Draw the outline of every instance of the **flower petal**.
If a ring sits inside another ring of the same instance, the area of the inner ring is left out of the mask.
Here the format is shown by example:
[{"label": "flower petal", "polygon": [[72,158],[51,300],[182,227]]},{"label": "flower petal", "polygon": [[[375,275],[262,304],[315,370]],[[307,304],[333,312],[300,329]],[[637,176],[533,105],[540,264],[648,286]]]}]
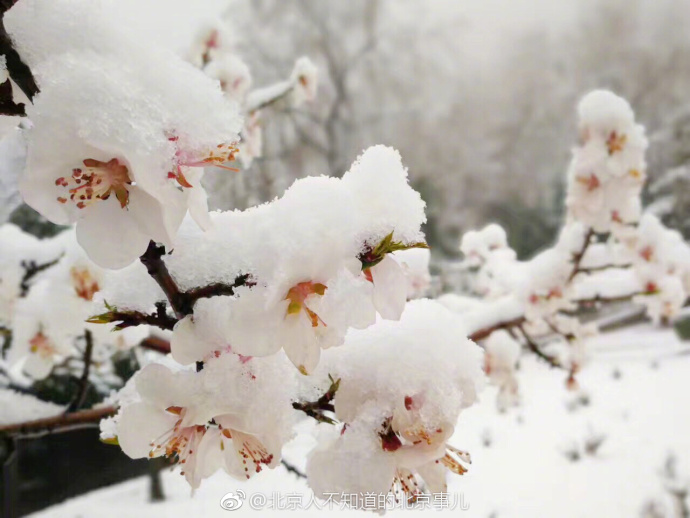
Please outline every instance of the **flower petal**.
[{"label": "flower petal", "polygon": [[129,211],[122,209],[115,198],[94,203],[82,219],[77,222],[76,230],[77,240],[94,262],[103,267],[113,269],[119,269],[129,265],[145,252],[149,242],[149,237],[141,231]]},{"label": "flower petal", "polygon": [[398,263],[393,258],[386,256],[380,263],[371,268],[371,272],[374,285],[374,289],[373,300],[377,310],[382,317],[389,320],[399,320],[404,309],[407,297],[407,285],[403,270]]},{"label": "flower petal", "polygon": [[117,421],[118,439],[119,444],[125,454],[132,458],[138,458],[147,457],[152,448],[150,443],[157,439],[167,431],[173,428],[178,418],[177,416],[165,412],[146,402],[140,402],[122,408]]}]

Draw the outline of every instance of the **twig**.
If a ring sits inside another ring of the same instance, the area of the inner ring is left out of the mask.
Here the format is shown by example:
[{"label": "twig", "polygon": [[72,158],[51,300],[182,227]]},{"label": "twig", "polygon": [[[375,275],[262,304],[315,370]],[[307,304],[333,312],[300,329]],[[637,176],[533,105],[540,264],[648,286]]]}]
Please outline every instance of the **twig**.
[{"label": "twig", "polygon": [[329,376],[331,384],[328,390],[320,397],[316,401],[310,402],[293,402],[292,405],[294,409],[302,411],[308,416],[320,422],[331,424],[336,424],[335,420],[325,415],[324,412],[332,412],[336,411],[332,402],[339,387],[340,379],[335,380]]},{"label": "twig", "polygon": [[170,342],[162,338],[156,337],[149,337],[141,341],[139,345],[143,348],[151,350],[158,352],[162,354],[167,354],[171,352]]},{"label": "twig", "polygon": [[154,241],[150,241],[147,249],[140,259],[141,263],[146,267],[149,274],[156,282],[160,287],[166,296],[178,320],[190,313],[185,311],[182,294],[162,258],[165,254],[165,250],[164,246],[157,245]]},{"label": "twig", "polygon": [[528,334],[524,329],[522,325],[517,326],[523,336],[526,343],[531,352],[532,352],[540,358],[547,362],[551,366],[557,368],[564,368],[560,364],[556,359],[549,356],[543,352]]},{"label": "twig", "polygon": [[568,341],[572,341],[577,337],[572,333],[566,333],[560,330],[557,325],[553,323],[550,319],[546,318],[544,320],[547,325],[551,330],[553,332],[558,335],[562,336],[564,338]]},{"label": "twig", "polygon": [[234,295],[234,290],[239,287],[244,286],[253,286],[255,283],[251,281],[251,278],[249,274],[243,274],[236,277],[233,284],[217,283],[211,284],[203,287],[193,288],[183,293],[183,295],[189,299],[193,303],[202,298],[208,298],[216,296],[230,296]]},{"label": "twig", "polygon": [[21,265],[25,271],[24,275],[20,283],[20,296],[25,298],[30,288],[30,282],[35,276],[57,264],[62,257],[62,254],[54,260],[47,263],[39,264],[32,260],[22,260]]},{"label": "twig", "polygon": [[165,302],[156,303],[156,312],[149,314],[136,311],[119,311],[115,309],[102,314],[91,317],[87,322],[94,323],[115,323],[118,330],[141,325],[148,325],[157,327],[166,330],[173,330],[174,327],[178,320],[172,316],[168,315]]},{"label": "twig", "polygon": [[146,267],[149,274],[157,283],[165,294],[178,320],[193,313],[194,304],[201,298],[208,298],[216,296],[230,296],[234,294],[234,290],[241,286],[254,286],[248,274],[239,275],[232,284],[220,283],[215,283],[207,286],[191,289],[187,291],[181,291],[169,271],[163,259],[165,248],[151,241],[146,251],[140,258],[141,262]]},{"label": "twig", "polygon": [[[258,103],[251,95],[265,89],[261,88],[249,93],[247,97],[248,99],[248,105],[246,109],[247,113],[252,114],[280,101],[288,96],[293,90],[296,84],[287,83],[284,90],[280,91],[273,96],[265,99],[261,99]],[[269,86],[265,88],[273,88]]]},{"label": "twig", "polygon": [[306,475],[293,465],[289,463],[284,459],[281,459],[281,464],[285,467],[288,472],[292,473],[298,477],[299,478],[307,479]]},{"label": "twig", "polygon": [[594,273],[613,269],[620,270],[624,270],[632,268],[632,264],[624,264],[620,265],[612,264],[605,264],[600,266],[588,267],[579,267],[578,272],[587,273]]},{"label": "twig", "polygon": [[494,332],[503,329],[509,330],[522,325],[525,321],[525,317],[518,317],[518,318],[508,321],[498,323],[489,327],[478,330],[473,333],[469,335],[469,338],[475,342],[486,338],[490,336]]},{"label": "twig", "polygon": [[[11,78],[31,101],[39,93],[39,89],[30,69],[22,60],[15,48],[11,39],[6,31],[4,24],[4,13],[8,10],[15,4],[17,0],[0,0],[0,12],[3,16],[0,20],[0,54],[5,55],[7,70]],[[10,91],[10,99],[3,99],[5,105],[8,101],[15,104],[11,97]],[[7,115],[17,115],[17,113],[10,113]]]},{"label": "twig", "polygon": [[117,408],[113,406],[102,407],[84,410],[71,413],[63,413],[50,417],[10,425],[0,426],[0,436],[5,435],[13,437],[26,438],[35,438],[44,436],[50,434],[61,433],[73,430],[97,426],[101,419],[113,415],[117,412]]},{"label": "twig", "polygon": [[598,294],[592,298],[578,299],[573,300],[574,303],[581,304],[608,303],[622,302],[629,301],[633,298],[639,295],[644,295],[644,292],[635,292],[625,295],[615,296],[609,297],[603,296]]},{"label": "twig", "polygon": [[85,348],[83,356],[84,365],[81,378],[80,377],[78,391],[74,398],[66,410],[67,413],[77,411],[84,403],[86,397],[88,386],[88,378],[92,361],[93,347],[94,346],[92,334],[90,330],[86,330],[84,335],[85,341]]},{"label": "twig", "polygon": [[0,85],[0,114],[8,116],[26,116],[26,111],[24,103],[16,103],[13,98],[12,86],[9,79]]},{"label": "twig", "polygon": [[580,265],[589,246],[591,242],[594,232],[592,228],[590,228],[587,233],[585,237],[583,245],[580,251],[573,255],[573,269],[568,279],[568,284],[580,271]]}]

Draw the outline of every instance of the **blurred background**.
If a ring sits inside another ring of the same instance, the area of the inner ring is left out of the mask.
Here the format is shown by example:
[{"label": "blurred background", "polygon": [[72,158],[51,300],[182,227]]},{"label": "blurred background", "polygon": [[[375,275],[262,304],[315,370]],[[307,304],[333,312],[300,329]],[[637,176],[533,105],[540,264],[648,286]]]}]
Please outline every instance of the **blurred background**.
[{"label": "blurred background", "polygon": [[460,233],[494,220],[506,227],[513,248],[524,258],[551,242],[562,221],[565,174],[571,147],[576,139],[575,106],[579,97],[592,88],[608,88],[628,99],[651,138],[648,187],[644,197],[672,225],[690,232],[686,219],[688,195],[673,185],[686,181],[690,146],[690,8],[689,0],[490,0],[486,1],[358,0],[343,2],[258,0],[233,2],[223,15],[236,35],[238,54],[248,63],[256,85],[270,84],[288,75],[296,56],[308,55],[319,67],[319,89],[315,102],[264,116],[264,155],[244,174],[219,176],[212,204],[218,208],[246,207],[279,195],[298,177],[317,174],[342,175],[356,156],[369,144],[382,143],[399,148],[414,185],[428,203],[427,238],[435,254],[444,257],[457,257]]}]

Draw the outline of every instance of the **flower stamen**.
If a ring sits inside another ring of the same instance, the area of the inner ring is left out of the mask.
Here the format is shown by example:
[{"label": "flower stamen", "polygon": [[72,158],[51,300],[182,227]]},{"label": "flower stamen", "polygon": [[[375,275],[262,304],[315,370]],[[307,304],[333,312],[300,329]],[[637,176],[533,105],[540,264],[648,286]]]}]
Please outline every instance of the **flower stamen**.
[{"label": "flower stamen", "polygon": [[325,322],[312,310],[305,303],[307,298],[312,295],[316,295],[323,296],[327,287],[323,284],[309,281],[299,283],[289,289],[285,299],[289,301],[286,316],[299,314],[303,309],[311,321],[312,327],[317,327],[319,323],[326,327]]}]

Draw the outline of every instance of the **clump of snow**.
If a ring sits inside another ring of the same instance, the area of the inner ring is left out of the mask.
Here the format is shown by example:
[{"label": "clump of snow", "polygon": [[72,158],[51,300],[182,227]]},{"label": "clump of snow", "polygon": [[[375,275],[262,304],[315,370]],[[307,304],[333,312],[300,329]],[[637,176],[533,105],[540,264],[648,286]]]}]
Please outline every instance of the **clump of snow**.
[{"label": "clump of snow", "polygon": [[581,144],[573,150],[573,156],[568,172],[568,193],[566,202],[569,218],[581,222],[599,232],[626,232],[626,226],[638,222],[641,210],[639,196],[646,177],[646,164],[644,156],[648,143],[642,126],[635,124],[634,115],[630,106],[625,100],[608,91],[597,90],[590,93],[582,99],[579,109]]},{"label": "clump of snow", "polygon": [[445,491],[446,470],[462,475],[466,469],[460,462],[469,462],[469,455],[445,443],[454,431],[454,424],[461,410],[475,403],[485,379],[482,369],[482,350],[466,338],[465,331],[451,312],[436,302],[428,300],[416,300],[408,304],[399,322],[381,321],[365,330],[350,332],[344,347],[328,352],[324,364],[319,367],[339,381],[334,403],[336,417],[345,424],[341,431],[321,438],[318,446],[310,455],[306,470],[309,484],[318,496],[340,491],[347,493],[396,490],[410,497],[419,492],[417,479],[421,478],[431,491]]},{"label": "clump of snow", "polygon": [[199,168],[209,164],[218,165],[232,157],[242,123],[236,105],[226,99],[214,81],[166,49],[141,45],[109,22],[108,12],[115,7],[111,2],[70,0],[30,0],[12,9],[6,18],[8,29],[22,54],[35,72],[41,91],[27,111],[34,127],[27,133],[28,145],[27,169],[21,181],[22,193],[26,202],[52,221],[61,224],[76,222],[79,241],[93,260],[106,267],[115,268],[126,266],[144,251],[150,238],[172,246],[177,229],[188,209],[201,226],[207,226],[206,203]]}]

